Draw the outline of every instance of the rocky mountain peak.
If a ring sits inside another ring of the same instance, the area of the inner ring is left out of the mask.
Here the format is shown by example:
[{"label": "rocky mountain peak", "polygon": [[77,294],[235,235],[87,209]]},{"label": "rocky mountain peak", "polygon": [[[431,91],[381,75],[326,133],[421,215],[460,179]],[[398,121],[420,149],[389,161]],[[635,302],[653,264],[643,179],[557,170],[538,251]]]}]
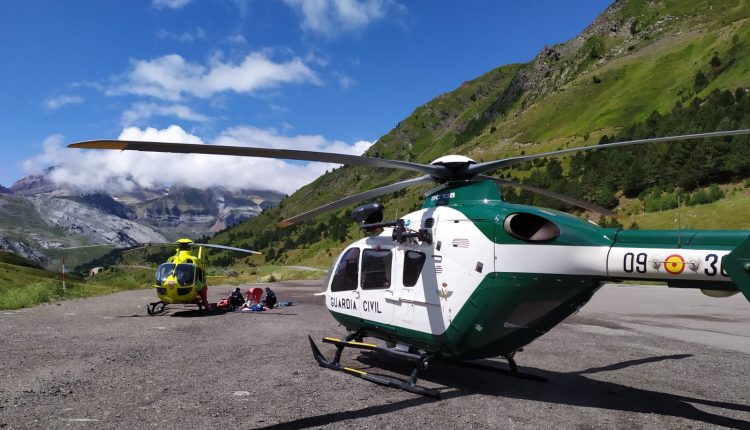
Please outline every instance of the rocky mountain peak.
[{"label": "rocky mountain peak", "polygon": [[47,194],[54,193],[59,195],[62,194],[70,194],[69,190],[56,184],[49,178],[49,174],[54,170],[54,167],[50,167],[40,174],[35,174],[24,177],[15,182],[10,189],[13,194],[23,196],[32,196],[40,194]]},{"label": "rocky mountain peak", "polygon": [[[264,210],[276,205],[284,196],[280,192],[248,190],[233,191],[219,187],[200,189],[182,185],[153,189],[135,188],[124,192],[84,191],[58,184],[51,180],[52,167],[43,172],[25,177],[15,182],[11,189],[0,188],[0,218],[4,217],[14,222],[0,227],[0,249],[9,249],[43,265],[45,261],[45,250],[83,244],[109,244],[120,247],[152,242],[165,242],[181,237],[199,237],[208,235],[258,215]],[[12,238],[25,237],[30,239],[22,243]],[[59,236],[61,229],[66,237]]]}]

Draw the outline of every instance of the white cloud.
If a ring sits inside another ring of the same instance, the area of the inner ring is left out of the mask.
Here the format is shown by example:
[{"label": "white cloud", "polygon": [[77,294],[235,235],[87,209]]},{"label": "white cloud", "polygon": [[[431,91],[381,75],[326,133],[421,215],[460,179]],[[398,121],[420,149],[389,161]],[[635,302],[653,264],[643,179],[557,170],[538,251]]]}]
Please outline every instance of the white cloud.
[{"label": "white cloud", "polygon": [[188,106],[179,104],[167,105],[160,105],[152,103],[147,103],[139,102],[133,104],[130,109],[126,110],[121,117],[121,124],[126,127],[136,124],[141,121],[155,116],[170,117],[174,117],[188,121],[201,122],[208,122],[210,118],[193,110]]},{"label": "white cloud", "polygon": [[239,64],[223,62],[218,58],[211,59],[208,67],[188,62],[178,54],[172,54],[150,60],[132,60],[133,67],[124,77],[125,83],[111,87],[106,91],[108,95],[132,94],[174,101],[180,100],[186,95],[202,98],[208,98],[216,94],[225,92],[250,93],[260,90],[275,88],[284,83],[304,83],[321,84],[320,80],[315,72],[305,65],[301,59],[295,58],[284,63],[276,63],[269,59],[265,53],[258,52],[247,55]]},{"label": "white cloud", "polygon": [[269,107],[272,112],[276,114],[285,114],[289,112],[289,108],[279,105],[275,104],[271,104]]},{"label": "white cloud", "polygon": [[356,85],[356,81],[352,78],[346,74],[342,72],[335,72],[334,75],[338,80],[339,85],[342,89],[347,90]]},{"label": "white cloud", "polygon": [[155,33],[157,37],[162,40],[173,40],[178,41],[182,43],[192,43],[197,40],[206,40],[206,35],[204,30],[200,27],[196,27],[195,33],[186,32],[180,33],[176,33],[168,31],[164,29],[159,30]]},{"label": "white cloud", "polygon": [[[285,193],[291,193],[337,165],[325,163],[303,163],[261,158],[151,153],[132,151],[89,151],[64,148],[62,136],[54,135],[45,140],[42,153],[24,162],[23,166],[29,173],[36,173],[51,165],[59,166],[50,173],[53,181],[86,190],[105,190],[111,192],[132,189],[136,186],[152,187],[174,184],[204,187],[221,186],[231,189],[271,189]],[[286,136],[273,129],[263,129],[252,127],[235,127],[226,130],[213,140],[211,144],[293,149],[333,152],[361,155],[373,142],[360,141],[350,145],[341,141],[327,139],[319,135]],[[123,130],[118,139],[176,142],[204,144],[203,140],[177,126],[162,129],[129,127]]]},{"label": "white cloud", "polygon": [[79,96],[62,95],[44,101],[44,105],[51,110],[56,110],[63,107],[67,105],[78,104],[83,103],[83,98]]},{"label": "white cloud", "polygon": [[158,9],[162,9],[164,8],[171,9],[179,9],[187,5],[192,0],[152,0],[152,6]]},{"label": "white cloud", "polygon": [[226,39],[229,43],[238,44],[244,44],[246,43],[246,39],[243,35],[239,33],[235,33],[227,37]]},{"label": "white cloud", "polygon": [[392,4],[387,0],[284,0],[286,4],[295,9],[302,17],[302,29],[329,36],[335,36],[344,31],[353,31],[361,29],[371,23],[385,17],[387,8]]}]

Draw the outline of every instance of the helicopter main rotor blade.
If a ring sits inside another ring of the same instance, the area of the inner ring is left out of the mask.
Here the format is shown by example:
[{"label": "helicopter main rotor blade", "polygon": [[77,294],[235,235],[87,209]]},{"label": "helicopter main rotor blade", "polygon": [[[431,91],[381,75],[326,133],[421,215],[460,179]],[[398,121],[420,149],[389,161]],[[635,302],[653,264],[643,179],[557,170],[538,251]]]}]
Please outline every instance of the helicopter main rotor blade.
[{"label": "helicopter main rotor blade", "polygon": [[397,160],[393,160],[345,154],[311,151],[249,147],[197,144],[116,140],[94,140],[70,144],[67,148],[127,150],[168,153],[197,154],[223,155],[323,162],[371,167],[392,168],[415,171],[437,177],[446,177],[449,173],[447,168],[437,165],[428,165]]},{"label": "helicopter main rotor blade", "polygon": [[93,245],[86,245],[80,246],[66,247],[52,248],[48,248],[46,249],[55,250],[65,250],[80,249],[84,248],[103,247],[112,247],[116,248],[117,246],[113,244],[97,244]]},{"label": "helicopter main rotor blade", "polygon": [[531,160],[551,156],[555,156],[575,152],[624,146],[650,143],[674,141],[727,136],[743,135],[750,134],[750,129],[741,129],[737,130],[712,132],[652,138],[640,139],[596,145],[585,146],[523,156],[510,158],[471,165],[468,168],[469,174],[478,174],[522,163]]},{"label": "helicopter main rotor blade", "polygon": [[195,243],[190,243],[190,247],[197,247],[197,246],[209,248],[214,248],[218,249],[234,251],[247,253],[252,254],[261,254],[260,252],[239,248],[222,245],[215,244]]},{"label": "helicopter main rotor blade", "polygon": [[612,211],[594,204],[581,199],[569,196],[552,191],[513,181],[484,175],[479,175],[475,178],[492,180],[502,185],[510,186],[522,189],[559,200],[581,208],[607,216],[614,217],[617,215]]},{"label": "helicopter main rotor blade", "polygon": [[280,227],[286,227],[308,219],[325,212],[341,208],[349,205],[355,203],[383,195],[400,190],[409,186],[432,182],[433,178],[429,175],[419,177],[399,182],[382,187],[370,190],[338,200],[303,213],[282,221],[277,224]]}]

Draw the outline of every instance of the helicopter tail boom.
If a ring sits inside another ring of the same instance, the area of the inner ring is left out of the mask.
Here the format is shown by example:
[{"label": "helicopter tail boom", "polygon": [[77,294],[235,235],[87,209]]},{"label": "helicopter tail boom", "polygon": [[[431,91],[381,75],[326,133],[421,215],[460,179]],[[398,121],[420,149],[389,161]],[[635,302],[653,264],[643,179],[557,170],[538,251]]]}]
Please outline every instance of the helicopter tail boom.
[{"label": "helicopter tail boom", "polygon": [[608,255],[607,272],[610,279],[616,280],[639,279],[666,282],[669,287],[701,289],[705,294],[714,297],[725,297],[741,292],[750,302],[750,236],[747,231],[694,231],[620,230]]},{"label": "helicopter tail boom", "polygon": [[723,263],[725,271],[729,276],[748,301],[750,301],[750,237],[749,237],[723,259]]}]

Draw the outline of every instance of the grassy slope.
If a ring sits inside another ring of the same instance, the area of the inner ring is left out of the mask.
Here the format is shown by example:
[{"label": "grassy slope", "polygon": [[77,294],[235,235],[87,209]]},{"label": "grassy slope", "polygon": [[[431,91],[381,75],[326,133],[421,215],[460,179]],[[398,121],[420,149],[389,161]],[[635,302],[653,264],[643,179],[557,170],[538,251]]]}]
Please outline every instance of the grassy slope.
[{"label": "grassy slope", "polygon": [[13,309],[31,306],[35,304],[47,301],[57,295],[62,293],[60,278],[58,274],[44,270],[4,263],[0,263],[0,309]]},{"label": "grassy slope", "polygon": [[[745,189],[728,193],[727,197],[718,201],[709,204],[683,207],[679,208],[679,226],[683,229],[739,229],[746,230],[750,229],[750,219],[746,216],[750,211],[750,191]],[[634,215],[623,217],[618,220],[626,227],[635,221],[641,229],[678,229],[678,209],[671,209],[659,212]]]},{"label": "grassy slope", "polygon": [[[521,141],[542,142],[555,138],[585,134],[595,130],[618,127],[645,119],[654,109],[663,113],[671,109],[678,100],[689,100],[693,94],[694,76],[699,69],[709,73],[709,61],[714,54],[726,60],[730,58],[733,62],[726,72],[720,74],[698,95],[703,96],[716,88],[729,89],[748,85],[747,72],[750,68],[750,14],[746,2],[722,1],[729,9],[714,8],[714,13],[690,18],[680,23],[680,30],[634,52],[585,71],[574,80],[510,120],[498,120],[495,125],[505,135],[518,137]],[[660,2],[669,4],[664,10],[679,10],[681,16],[686,14],[684,2]],[[485,135],[478,140],[485,145],[492,145],[492,140]],[[719,28],[710,28],[725,20],[730,22]],[[593,76],[597,76],[602,83],[593,84]],[[737,43],[732,42],[737,34]]]},{"label": "grassy slope", "polygon": [[42,269],[0,262],[0,309],[15,309],[34,306],[38,304],[56,300],[107,294],[122,290],[140,288],[150,285],[153,274],[152,270],[134,269],[110,269],[95,278],[87,281],[67,275],[66,282],[66,288],[63,292],[61,273]]}]

